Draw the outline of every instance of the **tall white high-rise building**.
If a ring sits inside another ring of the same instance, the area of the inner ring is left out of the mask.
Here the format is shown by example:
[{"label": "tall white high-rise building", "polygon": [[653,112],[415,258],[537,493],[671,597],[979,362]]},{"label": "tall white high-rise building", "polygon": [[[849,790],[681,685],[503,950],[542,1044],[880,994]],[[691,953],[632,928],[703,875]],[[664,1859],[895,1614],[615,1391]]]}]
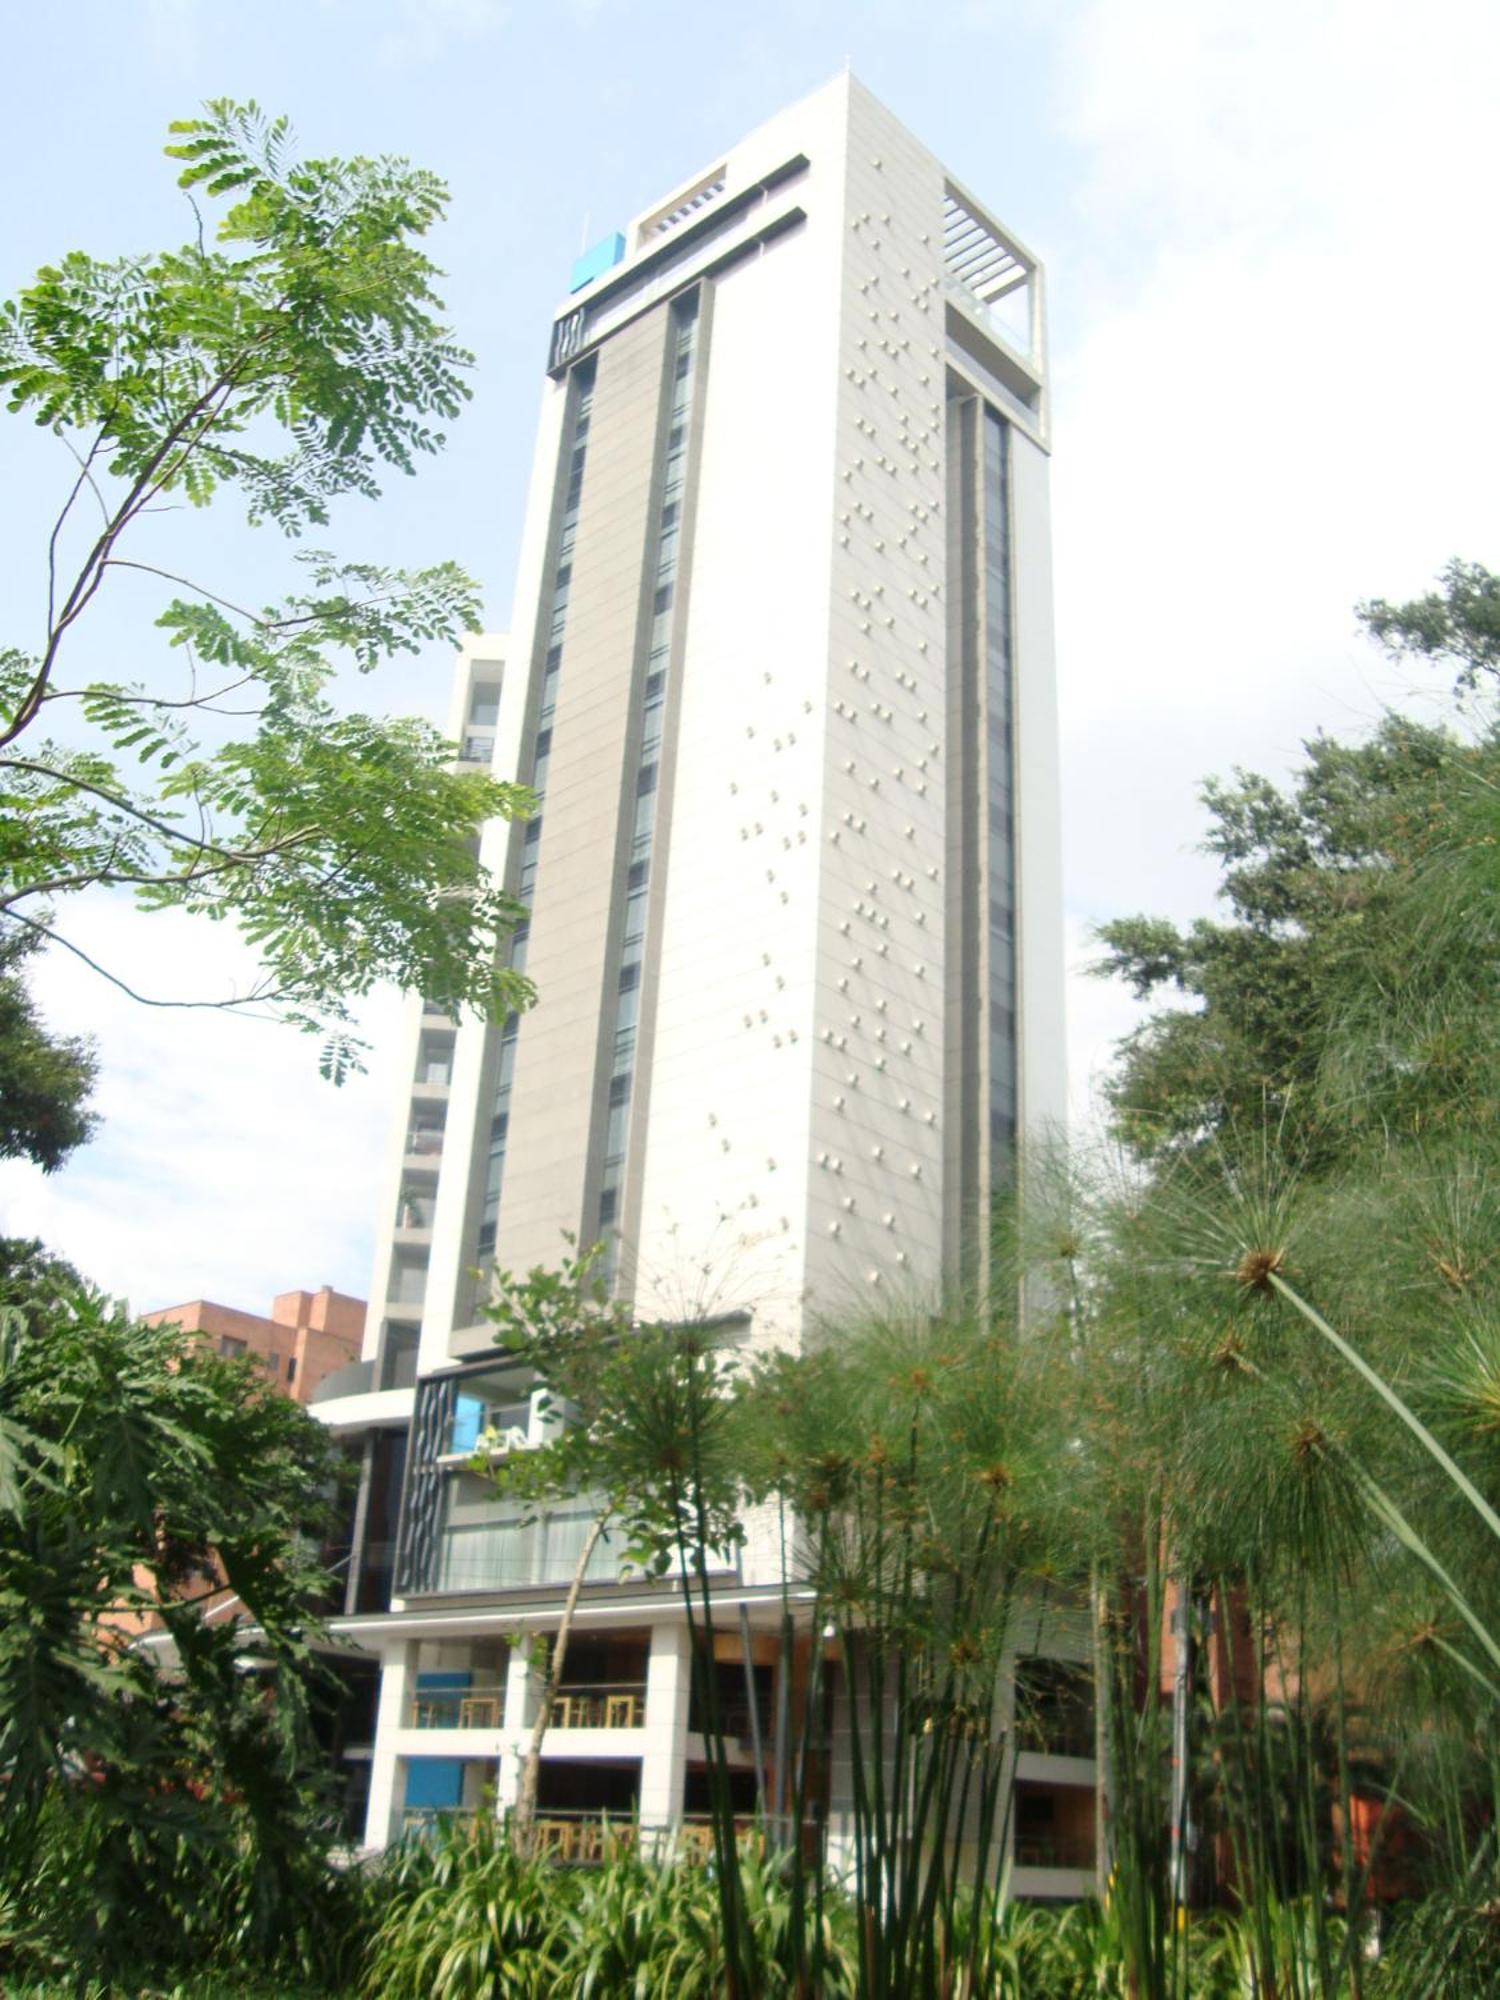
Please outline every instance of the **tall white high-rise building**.
[{"label": "tall white high-rise building", "polygon": [[[553,1625],[590,1516],[586,1497],[528,1524],[468,1468],[481,1429],[523,1449],[542,1421],[478,1313],[485,1268],[556,1264],[573,1240],[608,1242],[612,1281],[643,1319],[720,1314],[743,1342],[783,1344],[892,1296],[935,1298],[981,1261],[990,1197],[1014,1172],[1018,1140],[1063,1116],[1062,963],[1042,272],[1028,251],[850,76],[776,116],[581,261],[552,329],[511,636],[473,640],[460,666],[451,727],[465,755],[536,787],[537,817],[487,829],[483,852],[532,909],[514,952],[537,986],[536,1008],[498,1030],[413,1007],[413,1072],[388,1170],[364,1359],[315,1405],[363,1466],[342,1635],[381,1664],[366,1836],[380,1845],[410,1816],[514,1794],[517,1756],[537,1696],[523,1637]],[[542,1780],[545,1812],[635,1811],[645,1825],[675,1826],[699,1804],[685,1632],[673,1585],[623,1581],[607,1547],[587,1588]],[[758,1572],[755,1537],[721,1585],[731,1625],[746,1606],[752,1683],[767,1693],[779,1578]]]}]

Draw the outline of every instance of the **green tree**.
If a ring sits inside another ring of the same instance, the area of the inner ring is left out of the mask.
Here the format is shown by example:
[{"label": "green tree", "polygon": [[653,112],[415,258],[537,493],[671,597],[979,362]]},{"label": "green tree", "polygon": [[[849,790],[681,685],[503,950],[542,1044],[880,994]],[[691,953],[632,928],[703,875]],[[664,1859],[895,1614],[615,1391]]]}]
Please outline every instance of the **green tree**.
[{"label": "green tree", "polygon": [[[327,1035],[323,1067],[337,1078],[356,1055],[347,1027],[353,1001],[384,979],[493,1019],[530,996],[498,950],[518,909],[475,859],[478,824],[526,810],[523,790],[449,767],[453,749],[425,724],[341,712],[330,689],[340,659],[362,671],[477,624],[475,586],[451,563],[410,571],[299,549],[300,576],[277,604],[247,605],[231,582],[200,583],[179,573],[158,518],[174,502],[203,507],[225,489],[292,539],[323,525],[346,496],[376,497],[382,470],[412,471],[466,399],[469,357],[441,322],[434,266],[420,245],[447,205],[442,183],[399,159],[296,160],[287,123],[222,99],[173,129],[181,184],[193,203],[220,204],[217,227],[176,250],[104,260],[73,251],[0,309],[0,375],[12,409],[52,433],[70,457],[69,491],[45,541],[46,621],[35,649],[0,648],[0,933],[57,937],[56,908],[89,889],[128,891],[143,909],[178,908],[237,923],[263,968],[246,1000]],[[161,655],[130,677],[67,671],[79,636],[108,609],[124,575],[162,587]]]},{"label": "green tree", "polygon": [[[1115,1906],[1139,1991],[1178,1994],[1187,1976],[1172,1844],[1198,1809],[1231,1857],[1227,1873],[1246,1908],[1246,1962],[1260,1990],[1355,1996],[1376,1990],[1353,1923],[1341,1932],[1317,1920],[1325,1897],[1359,1910],[1386,1864],[1395,1820],[1421,1829],[1425,1853],[1404,1866],[1447,1916],[1418,1924],[1407,1970],[1394,1959],[1381,1992],[1490,1991],[1496,1964],[1472,1915],[1496,1893],[1494,1729],[1500,1696],[1500,1608],[1493,1557],[1500,1524],[1495,1305],[1500,1253],[1496,910],[1500,741],[1493,707],[1499,582],[1475,565],[1452,564],[1435,592],[1407,606],[1365,605],[1365,624],[1390,649],[1447,663],[1459,704],[1443,729],[1389,718],[1364,745],[1318,740],[1287,791],[1250,776],[1208,791],[1230,919],[1182,929],[1138,918],[1106,929],[1111,965],[1146,996],[1175,985],[1200,1006],[1157,1016],[1126,1045],[1113,1094],[1117,1123],[1138,1164],[1081,1202],[1078,1371],[1065,1381],[1108,1605]],[[1161,1689],[1164,1621],[1174,1597],[1206,1634],[1210,1605],[1230,1689],[1218,1712],[1193,1659],[1182,1654],[1170,1728]],[[1362,1852],[1348,1832],[1357,1805],[1374,1815],[1373,1847]],[[1205,1781],[1198,1801],[1166,1777],[1193,1764]]]},{"label": "green tree", "polygon": [[326,1580],[316,1561],[335,1464],[326,1431],[273,1391],[251,1363],[220,1360],[171,1326],[146,1328],[32,1245],[6,1245],[0,1259],[0,1792],[0,1886],[69,1946],[72,1966],[119,1968],[138,1950],[184,1962],[229,1944],[254,1957],[292,1935],[327,1885],[314,1750],[307,1723],[316,1599]]},{"label": "green tree", "polygon": [[481,1437],[477,1464],[506,1498],[520,1501],[533,1520],[549,1502],[582,1493],[592,1497],[596,1510],[578,1554],[557,1627],[540,1660],[540,1691],[521,1771],[510,1835],[518,1855],[532,1859],[543,1746],[563,1673],[578,1603],[590,1564],[618,1509],[626,1503],[612,1459],[612,1396],[618,1344],[630,1334],[629,1307],[610,1298],[607,1287],[593,1269],[598,1251],[566,1259],[556,1271],[537,1266],[522,1280],[497,1270],[485,1313],[497,1327],[497,1342],[543,1387],[544,1405],[556,1419],[547,1442],[535,1449],[494,1458],[491,1439]]},{"label": "green tree", "polygon": [[497,1342],[543,1391],[542,1408],[553,1420],[547,1442],[527,1451],[479,1459],[501,1492],[536,1511],[563,1496],[590,1495],[595,1509],[546,1659],[539,1705],[525,1759],[513,1829],[519,1851],[529,1852],[544,1738],[564,1664],[573,1619],[593,1553],[606,1534],[618,1535],[632,1564],[651,1576],[679,1573],[690,1625],[696,1616],[711,1639],[710,1565],[740,1541],[741,1469],[729,1436],[731,1357],[719,1350],[710,1327],[635,1325],[627,1304],[613,1299],[596,1266],[602,1250],[597,1245],[551,1270],[537,1266],[521,1280],[497,1271],[486,1315],[497,1327]]},{"label": "green tree", "polygon": [[[1483,707],[1435,728],[1393,715],[1359,745],[1319,736],[1307,744],[1307,762],[1285,789],[1247,772],[1203,789],[1212,822],[1206,848],[1220,860],[1227,917],[1183,926],[1141,915],[1102,925],[1103,975],[1123,978],[1139,999],[1184,995],[1197,1005],[1157,1011],[1125,1043],[1107,1093],[1118,1132],[1138,1154],[1158,1160],[1216,1146],[1234,1152],[1243,1133],[1256,1145],[1265,1120],[1281,1127],[1282,1143],[1311,1167],[1329,1166],[1357,1142],[1420,1133],[1460,1113],[1485,1120],[1500,1110],[1496,929],[1484,911],[1500,880],[1495,858],[1500,819],[1500,730]],[[1452,564],[1439,592],[1401,608],[1374,602],[1360,613],[1369,630],[1389,649],[1442,658],[1455,668],[1460,696],[1493,694],[1498,580],[1474,565]]]},{"label": "green tree", "polygon": [[86,1107],[95,1075],[95,1059],[86,1039],[50,1035],[40,1019],[22,973],[23,962],[41,943],[33,933],[0,931],[0,1158],[28,1158],[46,1172],[52,1172],[91,1134],[96,1120]]}]

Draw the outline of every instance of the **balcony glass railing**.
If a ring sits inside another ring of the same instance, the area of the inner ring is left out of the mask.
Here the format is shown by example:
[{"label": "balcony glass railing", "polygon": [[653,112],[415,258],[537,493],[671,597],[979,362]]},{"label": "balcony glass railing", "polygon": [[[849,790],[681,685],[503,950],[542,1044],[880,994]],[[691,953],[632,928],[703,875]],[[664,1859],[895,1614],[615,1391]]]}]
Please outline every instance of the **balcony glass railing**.
[{"label": "balcony glass railing", "polygon": [[507,1450],[524,1447],[528,1440],[531,1411],[529,1401],[491,1403],[482,1397],[458,1393],[445,1447],[446,1454],[472,1454],[481,1450]]},{"label": "balcony glass railing", "polygon": [[413,1129],[408,1132],[406,1143],[406,1151],[408,1155],[425,1158],[435,1158],[441,1154],[443,1147],[443,1132],[441,1128],[422,1127]]}]

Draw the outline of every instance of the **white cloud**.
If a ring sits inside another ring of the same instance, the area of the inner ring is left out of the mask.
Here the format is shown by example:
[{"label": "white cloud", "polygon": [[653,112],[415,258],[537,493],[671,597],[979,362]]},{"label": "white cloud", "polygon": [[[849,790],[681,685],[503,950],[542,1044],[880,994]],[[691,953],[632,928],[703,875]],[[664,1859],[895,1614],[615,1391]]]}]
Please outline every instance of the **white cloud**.
[{"label": "white cloud", "polygon": [[[96,1104],[103,1121],[98,1138],[51,1178],[18,1161],[0,1165],[0,1229],[11,1235],[37,1235],[107,1290],[127,1296],[139,1310],[207,1295],[250,1310],[266,1310],[275,1291],[327,1283],[362,1296],[368,1283],[374,1160],[382,1156],[392,1112],[399,1001],[381,994],[364,1011],[363,1030],[376,1044],[370,1072],[337,1091],[318,1077],[316,1042],[283,1027],[226,1013],[151,1009],[133,1003],[66,954],[53,950],[32,972],[37,1001],[53,1030],[95,1035],[102,1065]],[[104,899],[74,913],[68,932],[113,971],[127,968],[142,991],[186,997],[244,990],[248,968],[228,932],[172,913],[146,918]]]},{"label": "white cloud", "polygon": [[[1056,538],[1069,886],[1074,922],[1141,907],[1180,915],[1208,903],[1213,874],[1191,851],[1202,824],[1194,802],[1199,779],[1237,763],[1284,773],[1314,729],[1357,734],[1388,705],[1435,705],[1445,692],[1438,675],[1389,667],[1356,633],[1355,600],[1418,591],[1450,554],[1494,557],[1500,418],[1492,358],[1500,279],[1480,248],[1494,229],[1489,95],[1500,52],[1500,15],[1451,0],[1417,11],[1385,5],[1229,6],[1197,0],[1097,0],[1074,14],[1059,67],[1057,117],[1084,159],[1068,242],[1056,261]],[[1074,987],[1075,1022],[1097,1021],[1097,989]],[[1090,1030],[1076,1029],[1074,1065],[1088,1069]]]}]

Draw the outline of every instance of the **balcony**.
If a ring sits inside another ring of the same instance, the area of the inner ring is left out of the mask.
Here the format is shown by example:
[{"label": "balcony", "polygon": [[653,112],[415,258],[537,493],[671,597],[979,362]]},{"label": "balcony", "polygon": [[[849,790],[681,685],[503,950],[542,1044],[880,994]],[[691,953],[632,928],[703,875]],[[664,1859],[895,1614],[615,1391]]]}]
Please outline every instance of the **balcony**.
[{"label": "balcony", "polygon": [[538,1854],[559,1863],[578,1865],[599,1865],[619,1853],[634,1850],[639,1836],[638,1826],[631,1820],[611,1822],[607,1816],[577,1813],[550,1813],[534,1822]]},{"label": "balcony", "polygon": [[1015,1670],[1014,1744],[1018,1752],[1091,1761],[1096,1756],[1095,1709],[1091,1669],[1086,1664],[1039,1656],[1018,1658]]},{"label": "balcony", "polygon": [[410,1703],[409,1726],[416,1729],[497,1729],[504,1725],[505,1690],[499,1685],[492,1687],[418,1689]]},{"label": "balcony", "polygon": [[438,1464],[467,1464],[476,1457],[500,1458],[529,1446],[530,1400],[491,1400],[485,1396],[460,1392],[456,1397],[454,1410],[442,1451],[438,1454]]},{"label": "balcony", "polygon": [[1018,1833],[1014,1845],[1014,1865],[1018,1868],[1054,1869],[1092,1872],[1095,1867],[1095,1846],[1092,1839],[1081,1836],[1068,1837],[1057,1835],[1025,1835]]},{"label": "balcony", "polygon": [[420,1126],[408,1130],[403,1147],[405,1163],[408,1170],[436,1172],[441,1160],[444,1138],[443,1128],[439,1126]]},{"label": "balcony", "polygon": [[469,731],[460,741],[458,761],[462,764],[487,766],[492,762],[495,740],[493,733],[479,731]]},{"label": "balcony", "polygon": [[555,1730],[597,1729],[614,1730],[632,1730],[644,1727],[646,1683],[640,1681],[564,1686],[553,1701],[549,1727]]},{"label": "balcony", "polygon": [[396,1227],[399,1231],[412,1232],[430,1231],[433,1225],[436,1204],[434,1195],[412,1191],[403,1191],[397,1208]]},{"label": "balcony", "polygon": [[1070,1712],[1051,1717],[1031,1715],[1017,1718],[1014,1741],[1017,1752],[1093,1761],[1097,1747],[1093,1717]]}]

